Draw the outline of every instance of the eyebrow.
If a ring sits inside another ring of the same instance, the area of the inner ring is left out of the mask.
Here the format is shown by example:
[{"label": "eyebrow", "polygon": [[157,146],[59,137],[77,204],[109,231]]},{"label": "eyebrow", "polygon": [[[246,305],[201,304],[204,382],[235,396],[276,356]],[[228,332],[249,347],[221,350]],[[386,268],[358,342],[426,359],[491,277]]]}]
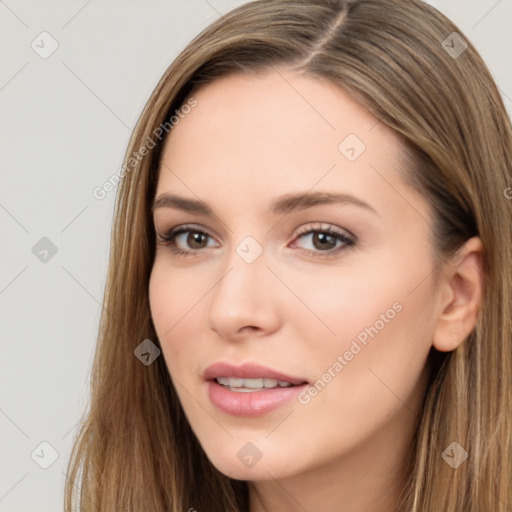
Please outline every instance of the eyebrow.
[{"label": "eyebrow", "polygon": [[[342,205],[354,205],[372,212],[378,215],[377,211],[370,205],[354,196],[349,194],[322,192],[310,193],[304,193],[290,194],[277,198],[271,205],[270,212],[276,215],[289,213],[294,211],[307,209],[319,205],[335,204]],[[152,206],[152,212],[159,208],[172,208],[195,214],[207,216],[214,216],[213,210],[205,203],[201,201],[170,194],[164,193],[156,198]]]}]

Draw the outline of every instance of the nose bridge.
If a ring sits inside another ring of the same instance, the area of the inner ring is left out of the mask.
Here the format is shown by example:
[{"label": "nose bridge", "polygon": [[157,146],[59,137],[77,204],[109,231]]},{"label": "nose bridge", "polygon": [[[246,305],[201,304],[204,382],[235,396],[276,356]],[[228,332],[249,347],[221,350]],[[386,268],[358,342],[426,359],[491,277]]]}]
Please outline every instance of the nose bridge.
[{"label": "nose bridge", "polygon": [[266,330],[274,328],[277,317],[277,313],[268,282],[271,275],[267,267],[267,259],[263,247],[254,237],[248,236],[230,251],[229,256],[226,260],[223,273],[213,290],[209,310],[209,324],[215,331],[233,334],[240,329],[246,326],[258,327]]},{"label": "nose bridge", "polygon": [[263,247],[260,243],[255,240],[251,235],[243,239],[240,243],[231,250],[226,262],[223,276],[216,287],[215,296],[238,297],[244,299],[249,299],[248,302],[258,302],[257,298],[262,290],[260,285],[264,282],[269,271],[266,267],[267,262]]}]

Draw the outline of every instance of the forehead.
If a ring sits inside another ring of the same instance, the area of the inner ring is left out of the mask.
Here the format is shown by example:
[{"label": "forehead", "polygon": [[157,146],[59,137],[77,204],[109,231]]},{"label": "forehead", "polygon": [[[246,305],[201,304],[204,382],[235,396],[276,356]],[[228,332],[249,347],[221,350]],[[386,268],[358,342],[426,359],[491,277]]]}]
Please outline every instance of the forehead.
[{"label": "forehead", "polygon": [[255,200],[263,204],[265,199],[283,193],[302,192],[311,188],[353,193],[382,202],[384,179],[389,182],[386,187],[403,187],[398,170],[401,151],[400,141],[395,133],[363,108],[344,91],[329,81],[298,74],[284,68],[259,74],[230,74],[203,87],[192,96],[198,104],[186,112],[171,131],[163,151],[157,194],[170,190],[225,204]]},{"label": "forehead", "polygon": [[[316,152],[338,150],[339,143],[348,135],[355,135],[367,145],[379,145],[396,146],[398,142],[394,133],[357,103],[339,87],[327,80],[298,74],[286,69],[275,69],[258,74],[232,73],[204,86],[193,95],[198,105],[182,119],[172,131],[167,146],[175,152],[185,145],[186,149],[197,144],[206,151],[220,144],[233,146],[231,155],[239,150],[248,156],[246,151],[257,152],[258,156],[265,156],[258,150],[264,142],[266,151],[292,152],[298,156],[307,152],[314,146]],[[309,142],[304,146],[293,142]]]}]

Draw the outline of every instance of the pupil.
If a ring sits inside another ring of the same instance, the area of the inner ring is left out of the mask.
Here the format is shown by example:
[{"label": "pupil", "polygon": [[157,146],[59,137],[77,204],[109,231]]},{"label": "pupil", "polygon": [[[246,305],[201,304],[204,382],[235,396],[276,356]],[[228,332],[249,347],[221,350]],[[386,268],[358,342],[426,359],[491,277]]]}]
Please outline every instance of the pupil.
[{"label": "pupil", "polygon": [[[315,234],[314,235],[313,242],[316,248],[324,249],[327,248],[334,248],[336,244],[336,241],[333,236],[325,233],[317,233]],[[316,243],[316,242],[319,242],[318,247]]]}]

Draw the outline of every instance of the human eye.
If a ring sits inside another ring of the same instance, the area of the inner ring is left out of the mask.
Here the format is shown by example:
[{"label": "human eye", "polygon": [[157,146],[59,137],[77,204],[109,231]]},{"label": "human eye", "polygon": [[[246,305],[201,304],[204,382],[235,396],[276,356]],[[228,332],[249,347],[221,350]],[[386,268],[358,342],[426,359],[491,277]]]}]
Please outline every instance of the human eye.
[{"label": "human eye", "polygon": [[[157,242],[159,245],[168,246],[175,255],[180,256],[193,256],[198,254],[201,250],[212,246],[208,241],[214,241],[213,237],[204,230],[196,226],[190,225],[182,225],[160,233],[157,232]],[[217,245],[213,244],[214,248]]]},{"label": "human eye", "polygon": [[[300,229],[295,238],[293,244],[295,245],[297,241],[303,241],[303,247],[297,247],[302,251],[314,257],[322,257],[327,258],[336,256],[342,251],[346,250],[351,247],[355,246],[356,242],[356,237],[344,231],[329,225],[318,224],[313,226],[310,225]],[[309,247],[304,249],[304,245]]]}]

